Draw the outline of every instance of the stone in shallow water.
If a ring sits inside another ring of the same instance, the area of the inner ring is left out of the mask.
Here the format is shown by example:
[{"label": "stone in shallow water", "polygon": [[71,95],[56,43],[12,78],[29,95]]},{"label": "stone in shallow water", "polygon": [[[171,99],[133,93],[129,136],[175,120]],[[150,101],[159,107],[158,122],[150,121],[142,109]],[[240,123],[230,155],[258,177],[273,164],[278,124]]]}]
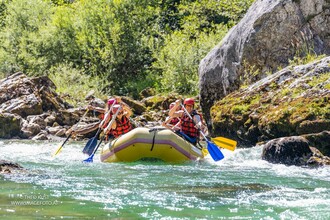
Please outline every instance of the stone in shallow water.
[{"label": "stone in shallow water", "polygon": [[17,170],[22,170],[23,168],[23,167],[16,163],[5,160],[0,160],[0,173],[12,173],[12,171]]}]

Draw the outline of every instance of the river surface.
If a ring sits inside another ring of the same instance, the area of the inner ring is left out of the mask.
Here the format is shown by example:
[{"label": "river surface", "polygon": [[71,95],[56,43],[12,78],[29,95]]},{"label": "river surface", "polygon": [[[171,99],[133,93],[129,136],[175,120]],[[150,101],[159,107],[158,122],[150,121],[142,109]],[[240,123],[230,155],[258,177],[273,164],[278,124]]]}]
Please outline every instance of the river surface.
[{"label": "river surface", "polygon": [[189,162],[181,164],[168,164],[157,161],[151,162],[143,161],[132,163],[119,163],[111,164],[101,163],[99,159],[99,152],[95,155],[93,163],[81,163],[88,157],[81,152],[86,142],[70,142],[63,146],[62,152],[55,157],[51,156],[61,143],[53,142],[44,142],[0,140],[0,158],[19,163],[28,171],[0,176],[0,219],[7,219],[300,219],[326,220],[330,219],[330,167],[311,169],[293,166],[287,166],[269,163],[260,159],[262,147],[257,147],[232,151],[222,150],[226,158],[215,163],[210,157],[202,161]]}]

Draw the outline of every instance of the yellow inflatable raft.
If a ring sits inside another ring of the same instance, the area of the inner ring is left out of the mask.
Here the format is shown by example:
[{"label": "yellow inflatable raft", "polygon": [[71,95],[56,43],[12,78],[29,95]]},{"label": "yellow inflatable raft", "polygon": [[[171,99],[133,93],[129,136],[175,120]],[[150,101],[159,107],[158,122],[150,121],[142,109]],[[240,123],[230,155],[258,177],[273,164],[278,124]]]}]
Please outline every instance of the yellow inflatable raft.
[{"label": "yellow inflatable raft", "polygon": [[191,144],[170,130],[162,127],[157,127],[153,128],[136,128],[122,136],[105,145],[101,153],[101,162],[132,162],[147,158],[159,159],[168,162],[181,162],[203,158],[202,150]]}]

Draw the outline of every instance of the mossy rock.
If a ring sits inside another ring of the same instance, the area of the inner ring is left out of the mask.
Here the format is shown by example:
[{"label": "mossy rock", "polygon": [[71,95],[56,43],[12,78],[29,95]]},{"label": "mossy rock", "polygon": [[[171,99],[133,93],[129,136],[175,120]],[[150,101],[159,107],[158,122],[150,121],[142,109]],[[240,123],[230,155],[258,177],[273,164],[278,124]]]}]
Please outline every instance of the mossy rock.
[{"label": "mossy rock", "polygon": [[20,116],[12,114],[6,113],[2,113],[4,114],[0,114],[0,138],[4,138],[8,139],[16,136],[20,136],[21,134],[21,123],[22,119]]}]

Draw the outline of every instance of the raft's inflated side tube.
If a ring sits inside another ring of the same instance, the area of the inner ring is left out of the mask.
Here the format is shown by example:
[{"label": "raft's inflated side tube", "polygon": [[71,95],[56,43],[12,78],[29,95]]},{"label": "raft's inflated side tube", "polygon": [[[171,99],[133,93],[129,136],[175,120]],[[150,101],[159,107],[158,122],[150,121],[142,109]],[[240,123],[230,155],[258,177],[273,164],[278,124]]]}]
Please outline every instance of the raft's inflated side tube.
[{"label": "raft's inflated side tube", "polygon": [[136,128],[122,136],[105,145],[101,153],[101,162],[132,162],[147,158],[159,159],[168,162],[181,162],[191,160],[196,160],[203,157],[202,151],[179,136],[170,130],[162,127],[158,127],[154,128]]}]

